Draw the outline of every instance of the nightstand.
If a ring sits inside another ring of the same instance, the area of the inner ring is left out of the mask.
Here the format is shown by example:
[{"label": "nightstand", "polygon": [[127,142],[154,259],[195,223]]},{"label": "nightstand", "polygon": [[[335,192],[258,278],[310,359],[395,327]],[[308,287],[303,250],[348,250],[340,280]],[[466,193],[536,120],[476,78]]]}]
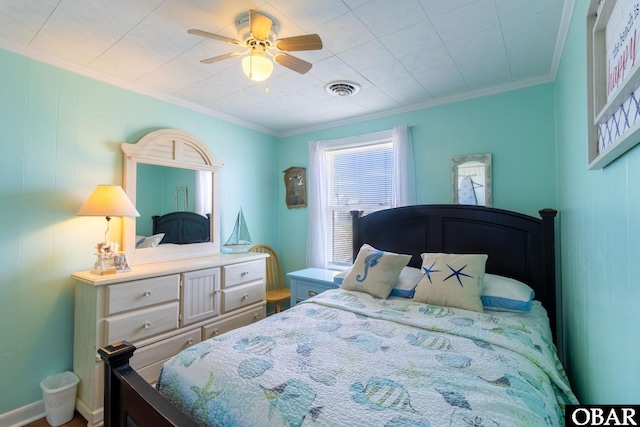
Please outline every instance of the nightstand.
[{"label": "nightstand", "polygon": [[288,273],[286,275],[290,278],[291,300],[290,304],[291,308],[299,302],[307,299],[329,289],[335,289],[340,287],[334,283],[334,276],[339,272],[334,270],[328,270],[316,268],[309,268]]}]

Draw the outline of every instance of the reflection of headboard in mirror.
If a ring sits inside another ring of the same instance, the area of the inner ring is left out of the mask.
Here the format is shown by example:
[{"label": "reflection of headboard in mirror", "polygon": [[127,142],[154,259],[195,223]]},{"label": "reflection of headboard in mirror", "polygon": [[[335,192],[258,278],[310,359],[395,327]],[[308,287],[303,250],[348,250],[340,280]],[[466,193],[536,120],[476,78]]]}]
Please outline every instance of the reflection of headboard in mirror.
[{"label": "reflection of headboard in mirror", "polygon": [[[137,187],[137,164],[148,164],[210,172],[210,183],[211,193],[205,209],[206,213],[210,213],[210,237],[209,242],[178,245],[160,245],[155,248],[135,249],[136,223],[135,219],[125,218],[124,251],[126,249],[130,264],[140,264],[211,255],[220,253],[220,206],[219,202],[220,188],[220,170],[223,166],[223,162],[215,158],[209,149],[201,140],[186,132],[174,129],[162,129],[147,134],[135,144],[123,143],[121,147],[124,153],[124,188],[131,201],[136,205],[136,193],[140,191]],[[141,215],[150,216],[157,215],[159,212],[141,212]]]},{"label": "reflection of headboard in mirror", "polygon": [[177,244],[188,244],[210,242],[210,214],[205,217],[197,213],[184,211],[178,211],[160,216],[152,216],[153,224],[153,236],[160,233],[164,234],[161,243],[164,244],[172,243]]}]

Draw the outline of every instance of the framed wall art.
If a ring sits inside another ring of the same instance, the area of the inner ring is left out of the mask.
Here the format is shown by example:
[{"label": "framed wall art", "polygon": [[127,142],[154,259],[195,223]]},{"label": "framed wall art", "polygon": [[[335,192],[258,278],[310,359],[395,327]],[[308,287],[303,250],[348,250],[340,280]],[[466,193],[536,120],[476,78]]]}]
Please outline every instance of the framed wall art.
[{"label": "framed wall art", "polygon": [[306,183],[306,170],[302,167],[290,167],[284,171],[284,180],[286,191],[286,203],[288,208],[301,208],[307,206]]},{"label": "framed wall art", "polygon": [[636,0],[591,0],[587,18],[587,25],[588,141],[588,169],[600,169],[606,166],[640,142],[640,57],[640,3]]},{"label": "framed wall art", "polygon": [[458,156],[452,158],[452,171],[451,169],[453,204],[474,205],[492,207],[492,176],[491,153],[474,155]]}]

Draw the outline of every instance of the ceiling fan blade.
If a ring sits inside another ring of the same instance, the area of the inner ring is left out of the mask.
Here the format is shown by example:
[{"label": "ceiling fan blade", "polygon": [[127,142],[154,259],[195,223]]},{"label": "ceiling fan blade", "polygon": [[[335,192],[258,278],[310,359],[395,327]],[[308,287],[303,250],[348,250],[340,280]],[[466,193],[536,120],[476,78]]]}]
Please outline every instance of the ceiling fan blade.
[{"label": "ceiling fan blade", "polygon": [[301,74],[305,74],[307,72],[312,68],[312,64],[299,58],[289,55],[285,53],[279,53],[274,56],[275,61],[279,64],[283,66]]},{"label": "ceiling fan blade", "polygon": [[215,34],[201,30],[195,29],[189,29],[187,32],[190,34],[196,35],[216,40],[225,42],[231,44],[237,44],[242,46],[243,44],[239,41],[235,39]]},{"label": "ceiling fan blade", "polygon": [[275,45],[278,49],[285,51],[298,51],[315,50],[319,50],[323,48],[322,40],[318,34],[311,34],[309,35],[304,35],[285,38],[276,40]]},{"label": "ceiling fan blade", "polygon": [[268,39],[271,29],[273,21],[268,17],[257,12],[253,10],[250,10],[250,31],[253,37],[258,40],[263,41]]},{"label": "ceiling fan blade", "polygon": [[202,63],[208,64],[234,57],[243,55],[245,53],[239,52],[232,52],[226,54],[206,59],[199,61]]}]

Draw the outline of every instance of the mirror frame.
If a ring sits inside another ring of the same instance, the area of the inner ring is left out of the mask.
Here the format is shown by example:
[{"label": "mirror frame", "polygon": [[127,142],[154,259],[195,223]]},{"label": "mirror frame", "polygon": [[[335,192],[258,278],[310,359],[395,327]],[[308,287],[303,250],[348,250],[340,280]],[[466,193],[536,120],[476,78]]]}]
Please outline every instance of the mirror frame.
[{"label": "mirror frame", "polygon": [[481,162],[484,166],[485,178],[485,182],[484,186],[485,190],[485,202],[484,206],[491,207],[492,205],[492,167],[491,156],[490,152],[485,154],[481,154],[460,156],[453,157],[451,163],[452,167],[451,171],[452,177],[452,184],[453,204],[459,204],[458,199],[458,167],[463,164],[472,161]]},{"label": "mirror frame", "polygon": [[216,158],[206,145],[196,137],[186,132],[175,129],[162,129],[150,133],[142,137],[136,144],[123,143],[121,147],[124,154],[124,168],[123,187],[131,202],[136,206],[137,176],[137,164],[142,163],[196,170],[210,171],[212,176],[212,196],[210,238],[210,242],[185,245],[171,245],[140,249],[135,249],[136,218],[124,218],[124,247],[130,264],[143,264],[220,254],[220,171],[224,163]]}]

